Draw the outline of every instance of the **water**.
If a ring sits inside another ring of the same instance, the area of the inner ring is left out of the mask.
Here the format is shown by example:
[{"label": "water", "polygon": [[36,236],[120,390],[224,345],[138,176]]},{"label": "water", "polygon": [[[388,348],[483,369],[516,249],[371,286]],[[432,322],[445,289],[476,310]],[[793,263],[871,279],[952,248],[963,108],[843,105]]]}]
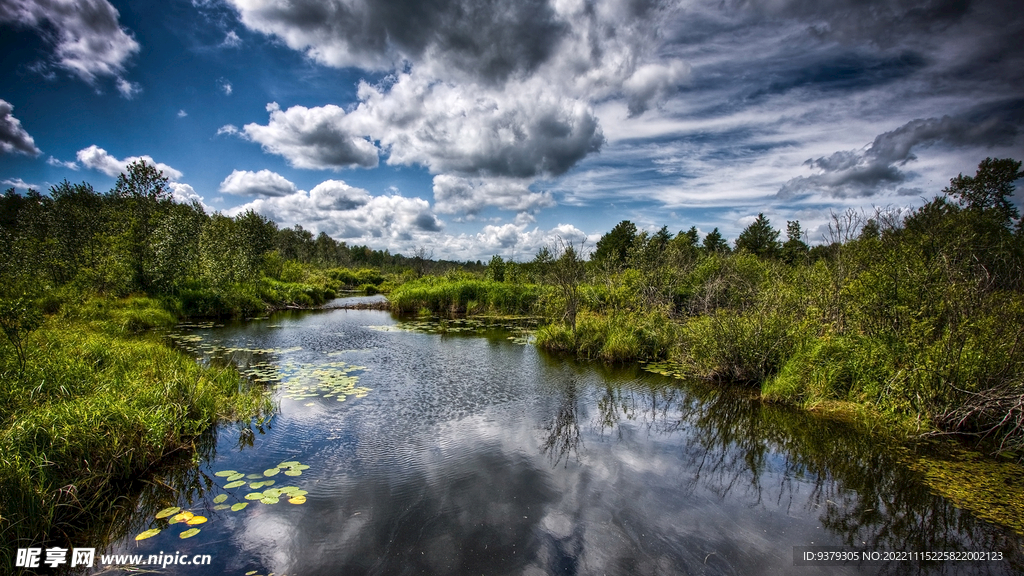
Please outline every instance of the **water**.
[{"label": "water", "polygon": [[[263,426],[222,426],[199,448],[210,460],[168,469],[136,493],[132,513],[111,530],[122,535],[110,548],[118,554],[210,554],[209,566],[166,566],[159,574],[266,574],[304,576],[348,574],[1002,574],[1021,570],[1021,537],[978,518],[930,492],[901,461],[904,451],[852,427],[752,400],[711,387],[683,383],[643,371],[569,362],[509,341],[507,331],[425,333],[402,330],[392,314],[368,310],[337,310],[311,313],[284,313],[262,320],[188,330],[203,362],[236,364],[263,378],[280,377],[299,398],[290,398],[278,387],[279,412]],[[1005,561],[848,563],[844,566],[794,566],[794,546],[853,546],[878,551],[1001,551]],[[304,503],[246,501],[251,486],[226,489],[227,479],[213,474],[226,469],[259,476],[245,481],[275,480],[274,488],[294,486],[307,492]],[[209,519],[191,539],[178,538],[187,526],[154,519],[156,510],[175,504]],[[268,478],[262,473],[287,460],[310,466],[298,476],[286,476],[287,466]],[[215,510],[215,497],[228,495],[223,505],[249,502],[243,511]],[[136,542],[133,536],[154,526],[165,529],[157,536]]]}]

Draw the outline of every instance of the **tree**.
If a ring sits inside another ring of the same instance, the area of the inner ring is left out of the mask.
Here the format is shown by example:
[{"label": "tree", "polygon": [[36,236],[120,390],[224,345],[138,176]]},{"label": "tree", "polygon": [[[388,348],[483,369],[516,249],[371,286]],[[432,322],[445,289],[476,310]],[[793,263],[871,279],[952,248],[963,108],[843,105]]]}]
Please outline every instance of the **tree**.
[{"label": "tree", "polygon": [[1020,172],[1021,162],[1011,159],[999,159],[987,158],[980,162],[975,177],[960,175],[950,180],[950,185],[943,190],[945,194],[956,199],[961,206],[969,210],[992,213],[998,221],[1008,226],[1020,218],[1019,212],[1009,199],[1015,190],[1014,182],[1024,177],[1024,172]]},{"label": "tree", "polygon": [[623,220],[597,242],[595,251],[591,259],[599,265],[605,265],[615,269],[619,269],[625,266],[630,250],[633,246],[637,235],[637,228],[631,221]]},{"label": "tree", "polygon": [[[272,250],[277,232],[277,225],[264,216],[250,209],[244,213],[235,217],[234,241],[237,245],[237,260],[235,264],[238,281],[253,282],[259,279],[263,266],[266,253]],[[332,238],[326,237],[332,248],[336,246]]]},{"label": "tree", "polygon": [[0,299],[0,327],[15,349],[19,364],[19,375],[24,373],[26,361],[24,342],[26,336],[42,324],[42,314],[34,305],[31,299],[23,295],[17,298]]},{"label": "tree", "polygon": [[551,280],[565,301],[565,311],[563,318],[570,326],[575,340],[576,330],[576,319],[580,304],[580,295],[579,288],[585,277],[585,264],[581,255],[582,249],[582,243],[579,249],[559,238],[559,245],[560,255],[550,268]]},{"label": "tree", "polygon": [[174,292],[181,283],[198,277],[200,258],[200,238],[208,219],[201,205],[194,203],[189,205],[177,203],[162,220],[154,232],[152,237],[153,253],[153,280],[156,287],[165,292]]},{"label": "tree", "polygon": [[759,213],[757,219],[741,232],[736,241],[736,250],[745,250],[763,258],[770,258],[778,256],[780,249],[778,239],[780,232],[772,228],[770,222],[763,213]]},{"label": "tree", "polygon": [[702,245],[705,251],[709,253],[726,253],[730,252],[729,246],[716,227],[709,233],[705,237]]},{"label": "tree", "polygon": [[133,284],[144,289],[149,288],[152,282],[152,260],[151,237],[158,225],[159,216],[168,209],[171,203],[171,195],[168,178],[158,169],[142,160],[138,160],[129,164],[124,172],[119,175],[111,194],[119,206],[119,219],[123,223],[122,236],[122,246],[133,274]]},{"label": "tree", "polygon": [[681,232],[675,237],[681,241],[685,240],[685,244],[688,246],[694,247],[698,246],[699,240],[699,233],[696,226],[691,226],[691,228],[685,232]]},{"label": "tree", "polygon": [[782,246],[781,254],[784,261],[791,264],[799,262],[807,255],[809,248],[806,243],[802,240],[802,230],[799,221],[787,221],[787,240]]},{"label": "tree", "polygon": [[505,269],[506,265],[504,260],[498,255],[494,255],[488,264],[487,271],[487,276],[493,280],[499,282],[503,282],[505,278]]}]

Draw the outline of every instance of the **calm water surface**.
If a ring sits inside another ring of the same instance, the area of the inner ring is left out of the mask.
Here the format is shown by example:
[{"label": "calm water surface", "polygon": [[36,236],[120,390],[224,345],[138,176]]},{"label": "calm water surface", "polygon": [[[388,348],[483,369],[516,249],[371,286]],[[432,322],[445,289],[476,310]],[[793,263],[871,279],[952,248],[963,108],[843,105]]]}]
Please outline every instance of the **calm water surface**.
[{"label": "calm water surface", "polygon": [[[208,437],[207,462],[179,467],[148,483],[112,551],[135,554],[210,554],[211,566],[169,566],[156,573],[300,576],[361,574],[1007,574],[1021,570],[1021,537],[977,518],[929,492],[900,461],[900,451],[850,427],[641,371],[571,363],[509,341],[507,331],[428,333],[403,330],[396,317],[381,311],[336,310],[278,314],[268,319],[188,330],[190,346],[208,363],[234,362],[258,378],[273,379],[279,412],[263,426],[223,426]],[[855,546],[878,550],[1000,550],[1008,560],[985,563],[892,562],[880,565],[794,566],[794,546]],[[252,483],[273,479],[277,488],[292,486],[307,491],[305,503],[246,501]],[[154,519],[155,510],[175,504],[209,519],[191,539],[178,538],[187,526]],[[298,475],[262,475],[287,460],[309,466]],[[226,469],[253,475],[244,486],[227,489]],[[136,543],[134,535],[153,527],[165,529],[154,537]],[[237,512],[222,507],[245,502],[250,505]]]}]

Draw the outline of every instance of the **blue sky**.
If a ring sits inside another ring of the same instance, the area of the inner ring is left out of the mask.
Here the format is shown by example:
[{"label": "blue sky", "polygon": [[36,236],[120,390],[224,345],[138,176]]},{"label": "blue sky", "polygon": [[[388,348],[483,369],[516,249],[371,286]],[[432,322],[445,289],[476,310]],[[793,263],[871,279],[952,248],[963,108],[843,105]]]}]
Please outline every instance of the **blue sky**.
[{"label": "blue sky", "polygon": [[1024,14],[1013,1],[923,0],[889,2],[779,0],[715,1],[599,0],[183,0],[178,1],[0,0],[0,188],[47,188],[65,179],[107,190],[129,160],[141,157],[158,164],[171,179],[177,196],[232,215],[251,207],[287,227],[296,224],[347,242],[408,253],[423,247],[439,258],[485,259],[494,254],[528,260],[541,245],[586,239],[589,245],[624,218],[647,230],[719,229],[731,240],[762,211],[783,231],[787,220],[799,219],[812,242],[820,241],[831,211],[913,207],[939,192],[957,172],[971,173],[985,156],[1024,159]]}]

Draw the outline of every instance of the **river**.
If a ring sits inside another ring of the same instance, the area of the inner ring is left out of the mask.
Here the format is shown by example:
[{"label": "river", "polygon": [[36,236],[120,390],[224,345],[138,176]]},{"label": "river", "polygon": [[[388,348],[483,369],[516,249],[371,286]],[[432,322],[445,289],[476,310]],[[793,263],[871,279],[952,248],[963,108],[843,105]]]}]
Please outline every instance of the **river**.
[{"label": "river", "polygon": [[[502,328],[452,322],[441,332],[373,309],[278,313],[269,318],[217,325],[183,326],[174,337],[201,361],[217,365],[232,363],[271,388],[279,408],[270,421],[257,425],[222,425],[206,436],[198,459],[161,472],[133,497],[132,513],[119,521],[109,553],[186,557],[208,554],[210,565],[168,565],[157,574],[299,576],[358,574],[1008,574],[1021,570],[1023,537],[962,510],[930,491],[904,462],[914,448],[885,441],[853,425],[763,403],[736,392],[699,383],[686,383],[639,369],[576,363],[545,354]],[[981,551],[1002,561],[924,561],[907,553]],[[857,561],[803,566],[803,554],[828,549],[859,553]],[[155,514],[169,506],[183,510],[160,520]],[[152,528],[161,532],[140,541],[134,536]],[[890,556],[866,561],[865,551]]]}]

